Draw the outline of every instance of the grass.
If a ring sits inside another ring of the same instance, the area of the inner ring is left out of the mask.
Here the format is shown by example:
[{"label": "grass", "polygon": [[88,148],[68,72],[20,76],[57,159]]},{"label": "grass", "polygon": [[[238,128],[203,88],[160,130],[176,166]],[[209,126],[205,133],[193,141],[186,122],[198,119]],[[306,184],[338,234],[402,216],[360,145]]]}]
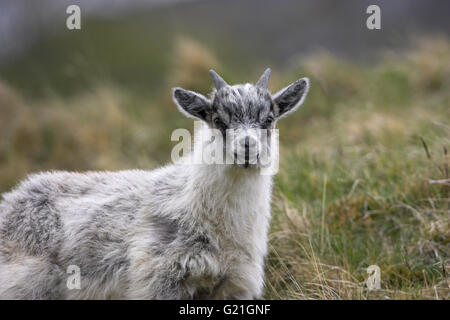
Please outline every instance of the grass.
[{"label": "grass", "polygon": [[[307,115],[290,130],[300,129],[302,133],[299,143],[284,141],[283,166],[276,180],[273,220],[271,234],[266,297],[278,299],[450,299],[448,274],[450,246],[449,217],[449,202],[450,190],[448,149],[450,133],[450,114],[448,90],[450,70],[448,66],[439,65],[443,53],[448,54],[448,43],[437,41],[426,45],[422,43],[414,51],[387,58],[376,67],[363,69],[344,65],[328,56],[322,57],[323,61],[314,61],[305,69],[316,81],[316,87],[303,111]],[[365,287],[366,268],[374,263],[381,268],[381,290],[370,291]],[[320,101],[323,110],[313,111],[315,101]],[[316,113],[310,119],[307,113]]]},{"label": "grass", "polygon": [[[312,82],[311,91],[303,107],[294,114],[280,122],[281,166],[275,181],[269,255],[266,261],[266,299],[449,299],[450,230],[449,226],[450,70],[450,42],[445,38],[431,37],[402,53],[387,53],[376,66],[361,66],[340,60],[327,53],[321,53],[293,65],[288,73],[274,72],[270,87],[275,91],[301,76],[309,76]],[[176,85],[206,93],[211,88],[206,71],[212,66],[222,70],[214,53],[204,46],[185,38],[177,38],[166,60],[167,70],[157,70],[166,75],[156,88],[147,94],[113,81],[89,81],[85,88],[66,95],[47,88],[43,93],[31,96],[23,93],[19,72],[10,67],[8,74],[14,74],[14,81],[4,80],[0,85],[0,192],[8,190],[27,174],[35,171],[59,169],[70,170],[113,170],[136,167],[151,168],[169,161],[171,146],[169,139],[172,130],[179,127],[192,128],[192,123],[178,113],[170,98],[170,87]],[[381,268],[381,290],[369,291],[366,287],[367,267],[374,264]],[[257,79],[260,69],[251,71],[249,79]],[[231,74],[226,75],[230,82],[242,81]]]}]

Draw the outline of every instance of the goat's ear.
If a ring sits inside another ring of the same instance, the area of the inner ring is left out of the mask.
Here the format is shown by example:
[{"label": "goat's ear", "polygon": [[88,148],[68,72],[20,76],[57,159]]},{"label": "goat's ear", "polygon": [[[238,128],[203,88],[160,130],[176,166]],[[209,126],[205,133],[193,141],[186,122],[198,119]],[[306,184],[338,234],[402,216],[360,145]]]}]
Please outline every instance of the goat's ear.
[{"label": "goat's ear", "polygon": [[188,117],[202,120],[207,121],[209,115],[210,107],[210,102],[207,98],[200,94],[189,90],[182,89],[177,87],[172,89],[173,99],[180,111],[182,113]]},{"label": "goat's ear", "polygon": [[309,78],[301,78],[273,95],[273,99],[276,105],[275,113],[278,118],[282,117],[294,111],[303,103],[309,89]]}]

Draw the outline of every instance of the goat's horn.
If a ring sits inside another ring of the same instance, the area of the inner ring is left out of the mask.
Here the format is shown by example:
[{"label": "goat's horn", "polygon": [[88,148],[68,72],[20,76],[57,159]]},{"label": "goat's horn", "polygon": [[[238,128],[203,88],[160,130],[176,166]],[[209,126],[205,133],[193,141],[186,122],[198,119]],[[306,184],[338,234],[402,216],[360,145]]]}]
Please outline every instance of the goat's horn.
[{"label": "goat's horn", "polygon": [[266,89],[268,88],[269,78],[270,80],[271,69],[269,68],[267,68],[262,75],[258,81],[257,80],[256,86],[260,87],[264,89]]},{"label": "goat's horn", "polygon": [[229,85],[224,81],[224,79],[218,75],[213,69],[209,70],[209,74],[211,75],[212,79],[217,90],[219,90],[225,86]]}]

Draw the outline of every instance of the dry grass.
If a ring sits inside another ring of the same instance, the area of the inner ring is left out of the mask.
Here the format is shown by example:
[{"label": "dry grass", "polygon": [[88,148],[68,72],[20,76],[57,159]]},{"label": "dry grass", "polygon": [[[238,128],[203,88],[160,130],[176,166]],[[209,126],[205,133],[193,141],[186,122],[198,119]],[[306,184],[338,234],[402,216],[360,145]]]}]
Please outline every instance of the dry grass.
[{"label": "dry grass", "polygon": [[[303,109],[280,123],[281,149],[281,168],[276,180],[269,254],[266,275],[266,298],[279,299],[450,299],[449,275],[450,251],[449,212],[450,186],[449,182],[450,114],[449,102],[450,82],[450,44],[446,38],[432,38],[401,54],[390,53],[376,66],[362,67],[341,61],[326,53],[314,56],[293,67],[290,74],[275,73],[271,87],[277,89],[300,76],[310,76],[313,87]],[[214,54],[195,42],[180,37],[172,53],[172,66],[163,91],[153,94],[151,99],[108,83],[98,84],[89,91],[67,98],[52,94],[40,99],[23,98],[18,90],[0,82],[0,190],[4,192],[30,172],[55,169],[74,170],[90,170],[119,169],[135,167],[152,168],[169,160],[171,145],[169,141],[171,131],[178,127],[192,128],[191,122],[179,115],[170,98],[170,86],[178,85],[205,93],[211,86],[206,75],[209,68],[218,66]],[[381,267],[381,291],[368,291],[365,285],[366,269],[371,263]]]}]

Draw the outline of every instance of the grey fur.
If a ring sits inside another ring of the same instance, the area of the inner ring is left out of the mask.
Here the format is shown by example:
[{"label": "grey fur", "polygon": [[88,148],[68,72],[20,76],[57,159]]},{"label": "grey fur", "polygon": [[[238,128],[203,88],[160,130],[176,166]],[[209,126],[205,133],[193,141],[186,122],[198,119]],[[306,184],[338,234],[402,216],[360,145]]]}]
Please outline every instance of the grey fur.
[{"label": "grey fur", "polygon": [[[271,177],[260,175],[257,168],[243,169],[234,165],[197,165],[175,164],[150,171],[136,170],[113,172],[89,172],[85,173],[51,172],[31,175],[10,192],[3,195],[0,205],[0,299],[164,299],[223,298],[246,299],[262,297],[264,258],[267,251],[267,234],[270,217]],[[210,99],[180,88],[174,89],[174,100],[183,113],[203,120],[207,127],[223,126],[239,129],[251,127],[275,128],[275,121],[267,123],[268,116],[275,116],[279,107],[266,89],[249,84],[223,87],[212,93]],[[81,269],[81,289],[70,290],[66,285],[68,276],[67,267],[75,264]]]}]

